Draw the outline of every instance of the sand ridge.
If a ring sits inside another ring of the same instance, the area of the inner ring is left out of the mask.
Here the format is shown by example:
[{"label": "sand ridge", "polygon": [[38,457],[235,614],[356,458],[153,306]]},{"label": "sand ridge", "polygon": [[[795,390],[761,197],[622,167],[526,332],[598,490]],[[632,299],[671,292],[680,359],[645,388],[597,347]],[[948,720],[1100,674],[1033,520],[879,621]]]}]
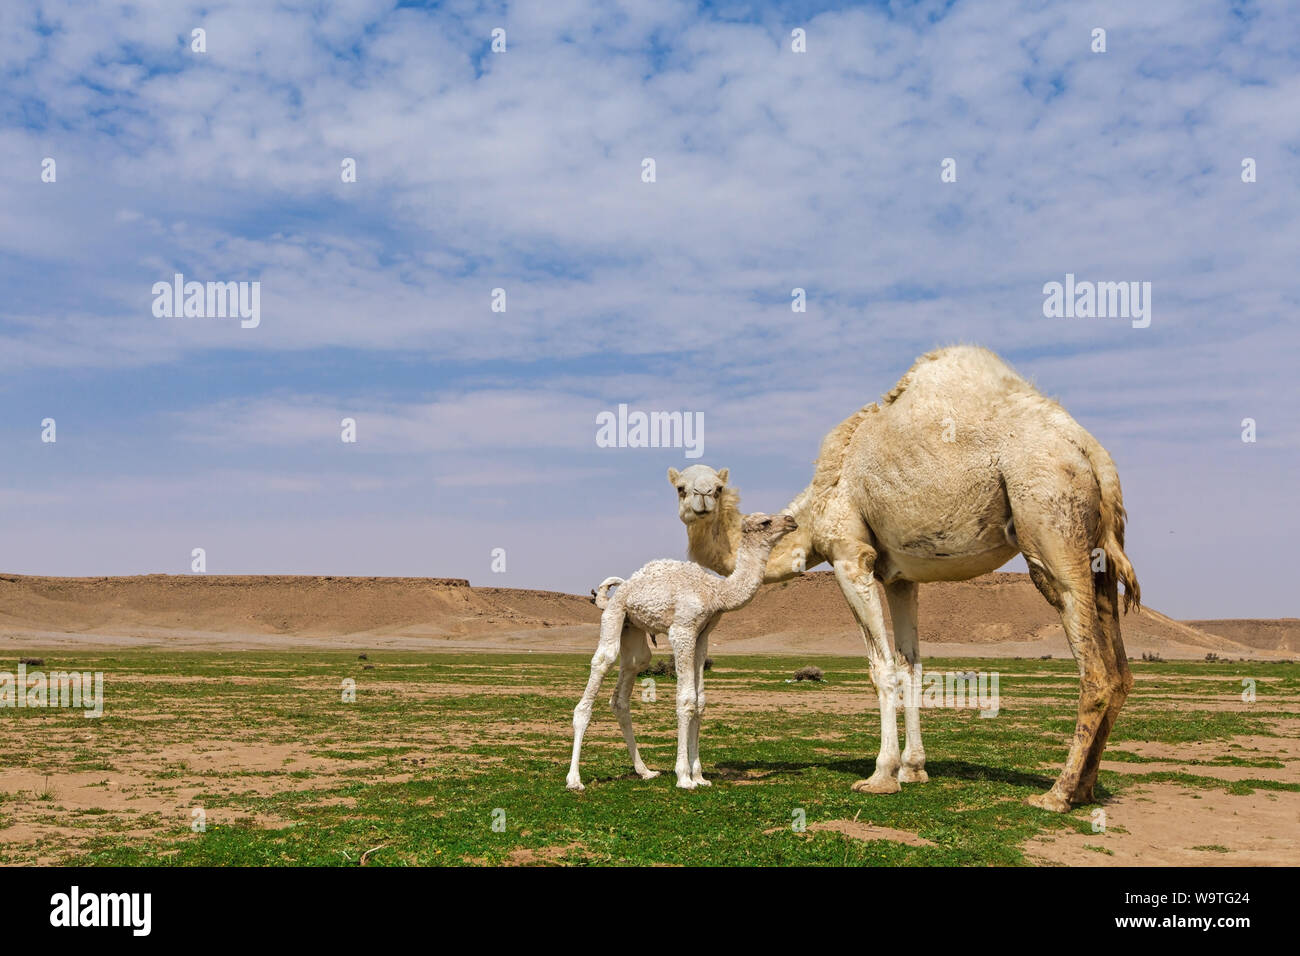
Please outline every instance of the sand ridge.
[{"label": "sand ridge", "polygon": [[[589,652],[596,640],[599,612],[585,596],[538,590],[472,586],[468,580],[451,578],[392,578],[295,575],[153,575],[70,578],[0,574],[0,643],[10,647],[107,646],[165,646],[180,649],[250,649],[270,647],[381,647],[397,649]],[[969,581],[929,583],[920,589],[920,626],[926,654],[952,656],[1068,656],[1069,649],[1057,617],[1024,574],[999,572]],[[724,617],[713,636],[713,646],[746,653],[861,654],[863,641],[831,572],[811,572],[786,582],[764,586],[750,606]],[[1283,656],[1300,644],[1300,621],[1179,622],[1149,608],[1123,618],[1124,641],[1132,657],[1149,651],[1171,658]]]}]

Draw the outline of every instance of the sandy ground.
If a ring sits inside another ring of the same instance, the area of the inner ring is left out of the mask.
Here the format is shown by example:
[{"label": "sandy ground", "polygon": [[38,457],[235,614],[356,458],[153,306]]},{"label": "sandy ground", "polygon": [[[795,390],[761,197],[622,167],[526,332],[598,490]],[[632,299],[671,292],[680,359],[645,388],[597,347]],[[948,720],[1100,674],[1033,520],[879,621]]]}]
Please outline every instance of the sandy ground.
[{"label": "sandy ground", "polygon": [[1137,793],[1119,796],[1105,806],[1105,832],[1061,835],[1033,840],[1025,847],[1030,859],[1043,864],[1078,866],[1217,866],[1300,865],[1300,793],[1258,790],[1249,795],[1232,795],[1220,790],[1191,789],[1170,783],[1145,784]]}]

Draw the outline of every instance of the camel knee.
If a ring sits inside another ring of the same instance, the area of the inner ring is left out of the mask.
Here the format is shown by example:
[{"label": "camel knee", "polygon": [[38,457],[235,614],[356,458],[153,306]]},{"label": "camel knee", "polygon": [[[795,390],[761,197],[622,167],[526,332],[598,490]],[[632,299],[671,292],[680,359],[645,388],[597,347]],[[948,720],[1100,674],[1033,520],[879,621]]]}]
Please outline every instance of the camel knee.
[{"label": "camel knee", "polygon": [[1126,698],[1133,688],[1135,680],[1131,669],[1129,668],[1126,660],[1119,660],[1119,671],[1117,676],[1118,682],[1118,689],[1121,699]]},{"label": "camel knee", "polygon": [[705,710],[706,704],[706,696],[702,691],[696,696],[695,703],[695,712],[696,716],[702,716]]},{"label": "camel knee", "polygon": [[1116,672],[1094,676],[1085,676],[1081,681],[1081,701],[1088,711],[1101,715],[1109,711],[1116,710],[1123,704],[1133,683],[1132,673]]},{"label": "camel knee", "polygon": [[574,710],[572,723],[575,729],[582,729],[586,727],[590,721],[592,706],[591,702],[584,700],[577,705]]},{"label": "camel knee", "polygon": [[697,717],[701,709],[694,698],[680,699],[677,703],[677,714],[680,719],[688,719]]},{"label": "camel knee", "polygon": [[617,715],[621,716],[625,714],[630,714],[630,705],[628,695],[617,693],[610,699],[610,705],[613,712]]}]

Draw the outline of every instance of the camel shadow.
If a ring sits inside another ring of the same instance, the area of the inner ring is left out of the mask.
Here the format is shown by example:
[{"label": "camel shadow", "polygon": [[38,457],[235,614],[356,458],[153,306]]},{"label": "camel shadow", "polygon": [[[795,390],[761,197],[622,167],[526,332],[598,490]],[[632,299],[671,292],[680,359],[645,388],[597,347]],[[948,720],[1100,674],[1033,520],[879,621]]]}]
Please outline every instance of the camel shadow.
[{"label": "camel shadow", "polygon": [[[827,770],[857,779],[870,777],[876,767],[874,759],[849,759],[845,760],[781,761],[724,761],[714,765],[713,776],[722,779],[768,779],[784,775],[798,776],[811,769]],[[1054,778],[1036,774],[956,760],[927,761],[926,768],[931,780],[952,779],[996,782],[1042,790],[1050,788],[1054,782]],[[1103,792],[1099,785],[1098,792]]]}]

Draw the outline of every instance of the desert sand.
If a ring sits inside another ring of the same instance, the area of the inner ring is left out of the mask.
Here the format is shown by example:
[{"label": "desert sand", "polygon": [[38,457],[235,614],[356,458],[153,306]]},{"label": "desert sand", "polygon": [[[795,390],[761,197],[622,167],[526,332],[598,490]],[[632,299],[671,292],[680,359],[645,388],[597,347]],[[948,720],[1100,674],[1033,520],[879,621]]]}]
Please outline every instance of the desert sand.
[{"label": "desert sand", "polygon": [[[599,613],[586,597],[547,591],[474,586],[462,579],[307,576],[150,575],[119,577],[69,578],[0,574],[0,643],[6,647],[115,646],[164,646],[176,649],[249,649],[273,647],[351,647],[450,650],[589,652],[595,645]],[[920,589],[920,621],[923,649],[930,656],[1070,656],[1057,616],[1023,574],[999,572],[966,582],[929,584]],[[711,651],[770,654],[861,654],[864,645],[831,573],[811,572],[799,578],[763,588],[749,606],[725,617],[714,633]],[[1129,656],[1155,652],[1166,659],[1202,659],[1209,653],[1235,658],[1283,659],[1300,649],[1300,619],[1178,622],[1149,607],[1122,620]]]}]

